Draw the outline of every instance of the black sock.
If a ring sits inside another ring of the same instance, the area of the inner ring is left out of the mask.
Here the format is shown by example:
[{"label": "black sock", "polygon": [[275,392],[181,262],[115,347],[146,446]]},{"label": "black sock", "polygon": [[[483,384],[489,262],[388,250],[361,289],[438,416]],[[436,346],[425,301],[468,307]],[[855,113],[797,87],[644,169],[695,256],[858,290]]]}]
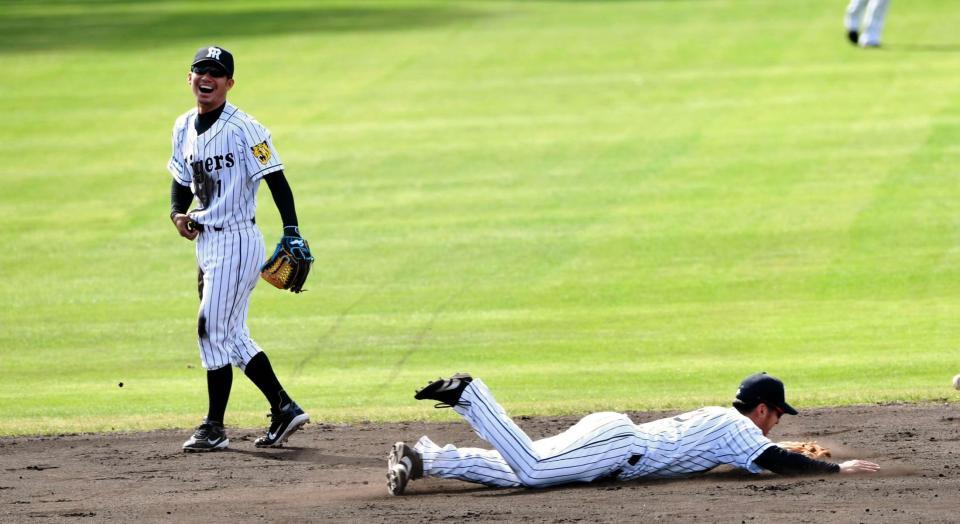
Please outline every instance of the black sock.
[{"label": "black sock", "polygon": [[232,385],[232,366],[228,365],[218,369],[207,371],[208,400],[209,402],[207,420],[223,423],[226,408]]},{"label": "black sock", "polygon": [[245,369],[245,373],[250,380],[259,388],[269,402],[272,409],[277,411],[282,406],[289,404],[291,400],[282,387],[273,370],[267,355],[263,352],[259,352],[248,362]]}]

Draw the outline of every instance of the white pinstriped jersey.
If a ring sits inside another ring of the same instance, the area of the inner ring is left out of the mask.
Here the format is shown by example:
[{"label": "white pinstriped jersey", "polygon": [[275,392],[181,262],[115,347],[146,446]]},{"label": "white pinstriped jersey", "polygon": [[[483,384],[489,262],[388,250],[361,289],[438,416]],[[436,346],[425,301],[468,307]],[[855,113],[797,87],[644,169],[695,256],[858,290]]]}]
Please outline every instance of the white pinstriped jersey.
[{"label": "white pinstriped jersey", "polygon": [[195,131],[196,107],[181,115],[174,124],[172,141],[173,151],[167,168],[179,184],[190,187],[201,206],[188,214],[194,221],[209,226],[224,227],[250,223],[255,218],[256,196],[260,179],[266,175],[283,169],[282,161],[273,146],[268,130],[253,118],[228,102],[214,125],[199,135]]},{"label": "white pinstriped jersey", "polygon": [[644,449],[642,459],[634,465],[625,465],[618,478],[625,480],[641,477],[653,478],[680,477],[712,469],[722,464],[735,466],[754,473],[763,471],[753,462],[765,450],[774,445],[752,421],[732,408],[707,407],[672,417],[637,425],[637,435]]}]

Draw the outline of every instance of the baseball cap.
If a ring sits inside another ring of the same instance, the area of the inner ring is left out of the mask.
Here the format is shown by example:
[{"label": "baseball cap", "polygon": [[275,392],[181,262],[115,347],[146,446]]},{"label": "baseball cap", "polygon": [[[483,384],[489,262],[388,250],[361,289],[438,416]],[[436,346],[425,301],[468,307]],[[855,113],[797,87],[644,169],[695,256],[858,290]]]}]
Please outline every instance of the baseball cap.
[{"label": "baseball cap", "polygon": [[229,77],[233,77],[234,71],[234,59],[232,53],[221,47],[215,46],[206,46],[199,49],[195,55],[191,67],[203,62],[212,62],[217,64],[224,69]]},{"label": "baseball cap", "polygon": [[763,372],[748,376],[742,381],[735,395],[736,399],[748,404],[753,404],[761,402],[778,407],[788,414],[793,415],[797,415],[798,411],[785,402],[785,391],[783,382],[778,379]]}]

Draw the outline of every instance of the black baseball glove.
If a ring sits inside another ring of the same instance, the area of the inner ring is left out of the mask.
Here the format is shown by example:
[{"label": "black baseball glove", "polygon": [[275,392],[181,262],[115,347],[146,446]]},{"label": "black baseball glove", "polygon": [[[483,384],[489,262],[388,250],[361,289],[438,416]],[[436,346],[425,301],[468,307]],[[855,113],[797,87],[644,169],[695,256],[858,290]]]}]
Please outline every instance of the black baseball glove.
[{"label": "black baseball glove", "polygon": [[307,241],[300,236],[283,236],[278,244],[274,253],[261,268],[261,277],[272,285],[280,289],[288,289],[295,293],[300,293],[310,271],[314,258],[311,253]]}]

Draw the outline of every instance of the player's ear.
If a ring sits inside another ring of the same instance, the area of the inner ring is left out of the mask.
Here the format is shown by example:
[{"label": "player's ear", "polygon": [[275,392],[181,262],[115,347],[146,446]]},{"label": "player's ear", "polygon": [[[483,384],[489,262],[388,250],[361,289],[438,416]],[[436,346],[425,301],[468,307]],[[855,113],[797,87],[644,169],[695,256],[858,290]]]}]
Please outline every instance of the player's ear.
[{"label": "player's ear", "polygon": [[187,76],[186,77],[188,85],[191,84],[192,78],[192,72],[188,72]]},{"label": "player's ear", "polygon": [[233,87],[234,83],[234,79],[232,78],[228,78],[226,82],[226,89],[229,90]]},{"label": "player's ear", "polygon": [[768,405],[764,403],[760,404],[762,410],[761,413],[763,417],[768,417],[772,412],[773,414],[773,409]]}]

